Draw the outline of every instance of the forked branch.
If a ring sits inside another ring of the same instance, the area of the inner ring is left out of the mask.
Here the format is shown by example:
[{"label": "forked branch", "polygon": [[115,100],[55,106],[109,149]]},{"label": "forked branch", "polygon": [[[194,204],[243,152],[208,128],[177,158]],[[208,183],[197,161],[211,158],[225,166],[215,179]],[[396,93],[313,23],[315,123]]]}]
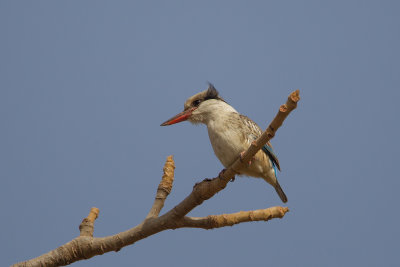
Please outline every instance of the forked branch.
[{"label": "forked branch", "polygon": [[290,210],[286,207],[273,207],[265,209],[249,211],[242,211],[230,214],[212,215],[204,217],[191,217],[185,216],[193,209],[226,187],[227,183],[245,166],[260,148],[272,138],[290,112],[295,109],[299,100],[299,89],[290,94],[286,103],[280,107],[278,113],[266,130],[258,139],[254,141],[245,153],[228,168],[220,173],[216,178],[205,180],[195,185],[192,192],[181,202],[172,209],[161,216],[159,216],[167,197],[171,191],[173,185],[175,165],[172,156],[168,157],[164,167],[164,173],[158,187],[153,205],[142,223],[126,231],[110,236],[99,238],[93,237],[94,223],[99,213],[98,208],[92,208],[87,218],[83,220],[79,227],[80,231],[80,236],[54,250],[28,261],[18,263],[12,266],[61,266],[70,264],[76,261],[86,259],[112,251],[118,251],[123,248],[149,236],[168,229],[174,229],[187,227],[209,229],[235,225],[243,222],[260,221],[267,221],[274,218],[281,218]]}]

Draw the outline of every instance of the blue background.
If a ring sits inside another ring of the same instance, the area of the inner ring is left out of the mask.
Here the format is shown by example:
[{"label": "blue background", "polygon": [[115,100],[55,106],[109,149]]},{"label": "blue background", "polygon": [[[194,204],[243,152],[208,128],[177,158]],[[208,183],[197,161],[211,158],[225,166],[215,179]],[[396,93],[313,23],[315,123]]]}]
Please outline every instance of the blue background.
[{"label": "blue background", "polygon": [[[397,1],[20,1],[2,0],[0,4],[0,202],[1,266],[36,257],[69,241],[79,234],[78,226],[93,205],[101,210],[95,225],[95,236],[112,235],[140,223],[151,207],[166,157],[172,153],[177,163],[175,185],[164,209],[168,210],[181,201],[198,181],[218,174],[222,166],[214,155],[204,126],[193,126],[186,122],[169,127],[159,127],[160,123],[181,111],[186,98],[207,88],[206,80],[212,82],[227,102],[265,128],[291,91],[300,88],[302,98],[298,108],[290,116],[272,141],[281,163],[280,183],[288,196],[290,212],[281,220],[242,224],[217,230],[183,229],[162,232],[121,250],[76,263],[74,266],[245,266],[399,266],[400,217],[398,212],[400,184],[398,170],[400,128],[398,114],[400,74],[400,5]],[[195,217],[282,205],[273,189],[262,180],[241,178],[190,214]]]}]

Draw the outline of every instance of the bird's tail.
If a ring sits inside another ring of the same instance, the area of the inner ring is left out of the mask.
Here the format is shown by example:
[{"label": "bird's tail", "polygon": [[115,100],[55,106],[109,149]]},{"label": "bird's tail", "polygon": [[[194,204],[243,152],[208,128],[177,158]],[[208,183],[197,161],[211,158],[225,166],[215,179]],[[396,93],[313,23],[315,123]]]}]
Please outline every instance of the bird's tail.
[{"label": "bird's tail", "polygon": [[284,203],[286,203],[288,199],[287,199],[286,195],[282,189],[278,181],[277,180],[275,186],[274,186],[276,191],[280,198]]}]

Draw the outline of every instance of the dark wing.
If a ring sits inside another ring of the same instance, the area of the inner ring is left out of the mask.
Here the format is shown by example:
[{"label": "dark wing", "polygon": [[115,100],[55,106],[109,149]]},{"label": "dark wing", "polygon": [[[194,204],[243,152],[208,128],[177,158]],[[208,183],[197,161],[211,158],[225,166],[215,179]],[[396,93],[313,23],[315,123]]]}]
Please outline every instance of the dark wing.
[{"label": "dark wing", "polygon": [[[249,118],[245,116],[240,114],[240,118],[247,129],[248,130],[244,132],[247,132],[251,134],[246,138],[249,140],[249,144],[250,143],[259,137],[262,133],[262,131],[260,127],[253,121]],[[270,142],[266,142],[268,143],[262,147],[262,149],[266,154],[269,158],[273,164],[273,165],[277,167],[280,172],[280,166],[279,161],[273,150],[272,146],[271,146]]]},{"label": "dark wing", "polygon": [[279,161],[272,148],[270,142],[267,142],[262,148],[262,149],[269,157],[272,162],[278,169],[280,172],[280,166]]}]

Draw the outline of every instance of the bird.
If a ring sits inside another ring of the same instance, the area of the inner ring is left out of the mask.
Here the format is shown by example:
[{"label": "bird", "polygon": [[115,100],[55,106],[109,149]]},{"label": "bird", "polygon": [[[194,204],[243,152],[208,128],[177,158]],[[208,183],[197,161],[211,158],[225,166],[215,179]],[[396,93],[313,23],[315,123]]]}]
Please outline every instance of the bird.
[{"label": "bird", "polygon": [[[168,126],[184,121],[188,121],[194,124],[206,124],[210,141],[215,154],[225,168],[227,168],[243,155],[243,152],[248,149],[252,142],[262,135],[262,130],[256,123],[246,116],[241,114],[237,111],[223,99],[215,88],[213,84],[209,83],[208,89],[200,92],[188,98],[184,104],[184,110],[178,114],[161,124],[161,126]],[[286,204],[287,198],[278,181],[277,176],[277,170],[280,170],[280,163],[269,141],[255,155],[251,161],[244,168],[240,170],[240,175],[244,175],[257,178],[261,178],[273,186],[282,201]]]}]

